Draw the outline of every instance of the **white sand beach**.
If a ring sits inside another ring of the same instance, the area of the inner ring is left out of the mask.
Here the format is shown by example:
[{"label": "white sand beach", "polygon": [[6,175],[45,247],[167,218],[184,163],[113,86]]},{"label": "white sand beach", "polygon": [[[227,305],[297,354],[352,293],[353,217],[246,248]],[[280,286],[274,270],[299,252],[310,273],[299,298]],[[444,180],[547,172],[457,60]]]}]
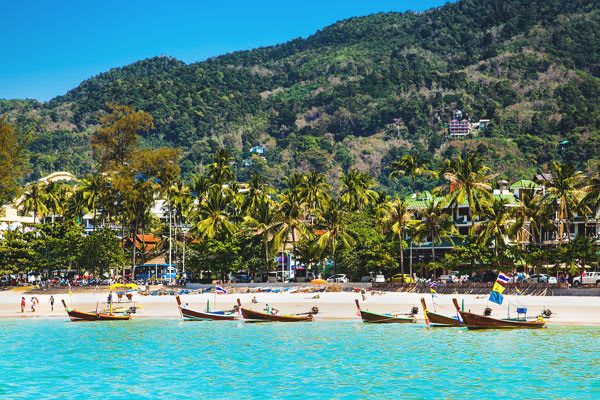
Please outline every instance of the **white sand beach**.
[{"label": "white sand beach", "polygon": [[[359,299],[362,309],[380,313],[408,313],[413,306],[419,307],[418,322],[424,322],[423,313],[419,298],[424,297],[430,310],[447,315],[456,315],[451,298],[456,297],[461,304],[464,300],[464,310],[481,313],[488,304],[493,310],[492,316],[503,318],[507,316],[507,302],[511,304],[511,316],[516,316],[516,307],[527,307],[529,317],[538,316],[545,307],[552,311],[552,317],[546,321],[551,324],[600,324],[600,297],[584,296],[505,296],[503,306],[488,302],[488,296],[474,295],[435,295],[435,307],[430,294],[392,292],[367,292],[364,301],[360,293],[350,292],[326,292],[318,293],[319,297],[315,298],[316,293],[283,293],[195,294],[181,295],[182,303],[188,303],[190,308],[204,310],[208,299],[213,310],[231,309],[239,297],[244,306],[261,311],[268,304],[279,309],[282,314],[289,314],[305,312],[315,305],[319,308],[319,313],[315,316],[315,320],[359,320],[354,300]],[[88,311],[106,308],[108,289],[94,292],[76,293],[72,297],[68,293],[54,294],[54,311],[50,311],[49,294],[30,294],[26,292],[9,290],[0,293],[0,318],[36,318],[45,317],[68,318],[60,301],[64,299],[69,307],[82,311]],[[133,297],[133,302],[117,302],[113,293],[115,308],[135,305],[139,307],[134,318],[179,318],[175,296],[170,295],[156,296],[144,296],[136,293]],[[34,295],[39,301],[35,312],[31,312],[31,299]],[[20,312],[20,303],[22,295],[26,300],[25,313]],[[258,303],[251,303],[253,297],[257,299]]]}]

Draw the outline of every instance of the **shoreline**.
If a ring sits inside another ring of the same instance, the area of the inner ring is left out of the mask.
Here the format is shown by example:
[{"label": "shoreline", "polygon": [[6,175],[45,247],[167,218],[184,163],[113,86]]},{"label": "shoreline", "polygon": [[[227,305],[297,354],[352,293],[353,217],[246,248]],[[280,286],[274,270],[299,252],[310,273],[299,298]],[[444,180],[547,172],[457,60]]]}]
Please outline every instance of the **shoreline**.
[{"label": "shoreline", "polygon": [[[502,318],[507,317],[507,304],[510,304],[511,316],[516,316],[516,307],[526,307],[530,318],[539,315],[543,309],[548,308],[553,312],[551,318],[545,319],[549,325],[600,325],[600,297],[559,296],[555,297],[533,296],[506,296],[502,306],[487,302],[488,296],[476,295],[452,295],[436,294],[434,306],[431,294],[396,292],[371,292],[366,294],[364,300],[360,293],[352,292],[322,292],[318,293],[240,293],[215,295],[211,293],[181,295],[182,302],[193,309],[204,310],[208,300],[211,309],[222,310],[231,308],[239,298],[243,305],[251,309],[262,310],[268,304],[279,309],[282,314],[302,313],[314,306],[319,307],[319,313],[315,315],[315,321],[359,321],[354,300],[359,299],[362,309],[380,313],[408,313],[413,306],[418,306],[417,324],[425,324],[420,298],[424,298],[430,311],[434,311],[450,316],[455,315],[456,311],[452,303],[452,298],[457,298],[460,304],[464,301],[464,309],[481,314],[486,305],[493,309],[492,316]],[[49,294],[29,294],[19,291],[0,292],[0,319],[68,318],[61,301],[64,299],[69,307],[80,311],[105,310],[108,291],[94,293],[54,294],[54,311],[50,311]],[[132,315],[132,319],[168,319],[181,320],[174,295],[153,296],[143,296],[135,293],[132,302],[125,301],[112,303],[114,308],[138,306],[137,312]],[[36,297],[39,301],[35,313],[31,313],[31,297]],[[25,313],[20,312],[20,298],[25,296],[26,302]],[[259,303],[250,303],[254,296]]]}]

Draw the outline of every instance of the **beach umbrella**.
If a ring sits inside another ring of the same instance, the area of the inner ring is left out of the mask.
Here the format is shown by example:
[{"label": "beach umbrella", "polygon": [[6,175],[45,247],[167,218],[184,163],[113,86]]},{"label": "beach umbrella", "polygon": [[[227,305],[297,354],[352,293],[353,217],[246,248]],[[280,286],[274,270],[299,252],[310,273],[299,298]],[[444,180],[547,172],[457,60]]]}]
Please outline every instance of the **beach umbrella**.
[{"label": "beach umbrella", "polygon": [[326,280],[320,279],[315,279],[311,281],[311,284],[327,284],[328,282]]},{"label": "beach umbrella", "polygon": [[114,284],[110,286],[109,285],[109,289],[113,290],[119,288],[123,288],[127,286],[122,284],[117,283],[115,284]]}]

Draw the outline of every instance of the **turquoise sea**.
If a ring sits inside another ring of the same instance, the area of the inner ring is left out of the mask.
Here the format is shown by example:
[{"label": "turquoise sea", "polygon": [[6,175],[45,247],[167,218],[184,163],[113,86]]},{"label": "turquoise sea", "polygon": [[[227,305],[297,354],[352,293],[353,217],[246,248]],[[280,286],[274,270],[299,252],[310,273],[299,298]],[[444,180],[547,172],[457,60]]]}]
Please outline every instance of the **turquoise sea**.
[{"label": "turquoise sea", "polygon": [[333,322],[249,324],[238,322],[182,322],[178,320],[135,320],[124,322],[71,323],[66,319],[6,319],[0,321],[1,371],[0,398],[15,399],[101,399],[302,398],[396,398],[419,399],[442,398],[465,399],[600,399],[600,327],[578,326],[552,326],[543,330],[473,331],[451,328],[426,329],[424,325],[364,325],[358,322]]}]

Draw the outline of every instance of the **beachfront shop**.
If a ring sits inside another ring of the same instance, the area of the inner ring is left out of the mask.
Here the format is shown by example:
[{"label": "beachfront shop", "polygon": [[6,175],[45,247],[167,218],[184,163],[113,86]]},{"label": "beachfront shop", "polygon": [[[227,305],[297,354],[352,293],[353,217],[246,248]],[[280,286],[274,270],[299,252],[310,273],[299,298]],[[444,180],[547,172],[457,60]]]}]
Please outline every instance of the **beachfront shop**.
[{"label": "beachfront shop", "polygon": [[177,270],[175,264],[143,264],[136,266],[135,274],[135,279],[138,280],[152,281],[166,283],[172,283],[176,281],[177,277]]},{"label": "beachfront shop", "polygon": [[307,276],[308,272],[312,272],[314,274],[323,273],[327,276],[333,274],[334,266],[333,259],[329,258],[325,259],[320,263],[306,266],[302,264],[297,263],[293,254],[287,252],[283,253],[280,252],[277,256],[275,260],[277,264],[276,270],[277,272],[277,280],[280,281],[289,279],[294,280],[298,277],[298,281],[302,281]]}]

